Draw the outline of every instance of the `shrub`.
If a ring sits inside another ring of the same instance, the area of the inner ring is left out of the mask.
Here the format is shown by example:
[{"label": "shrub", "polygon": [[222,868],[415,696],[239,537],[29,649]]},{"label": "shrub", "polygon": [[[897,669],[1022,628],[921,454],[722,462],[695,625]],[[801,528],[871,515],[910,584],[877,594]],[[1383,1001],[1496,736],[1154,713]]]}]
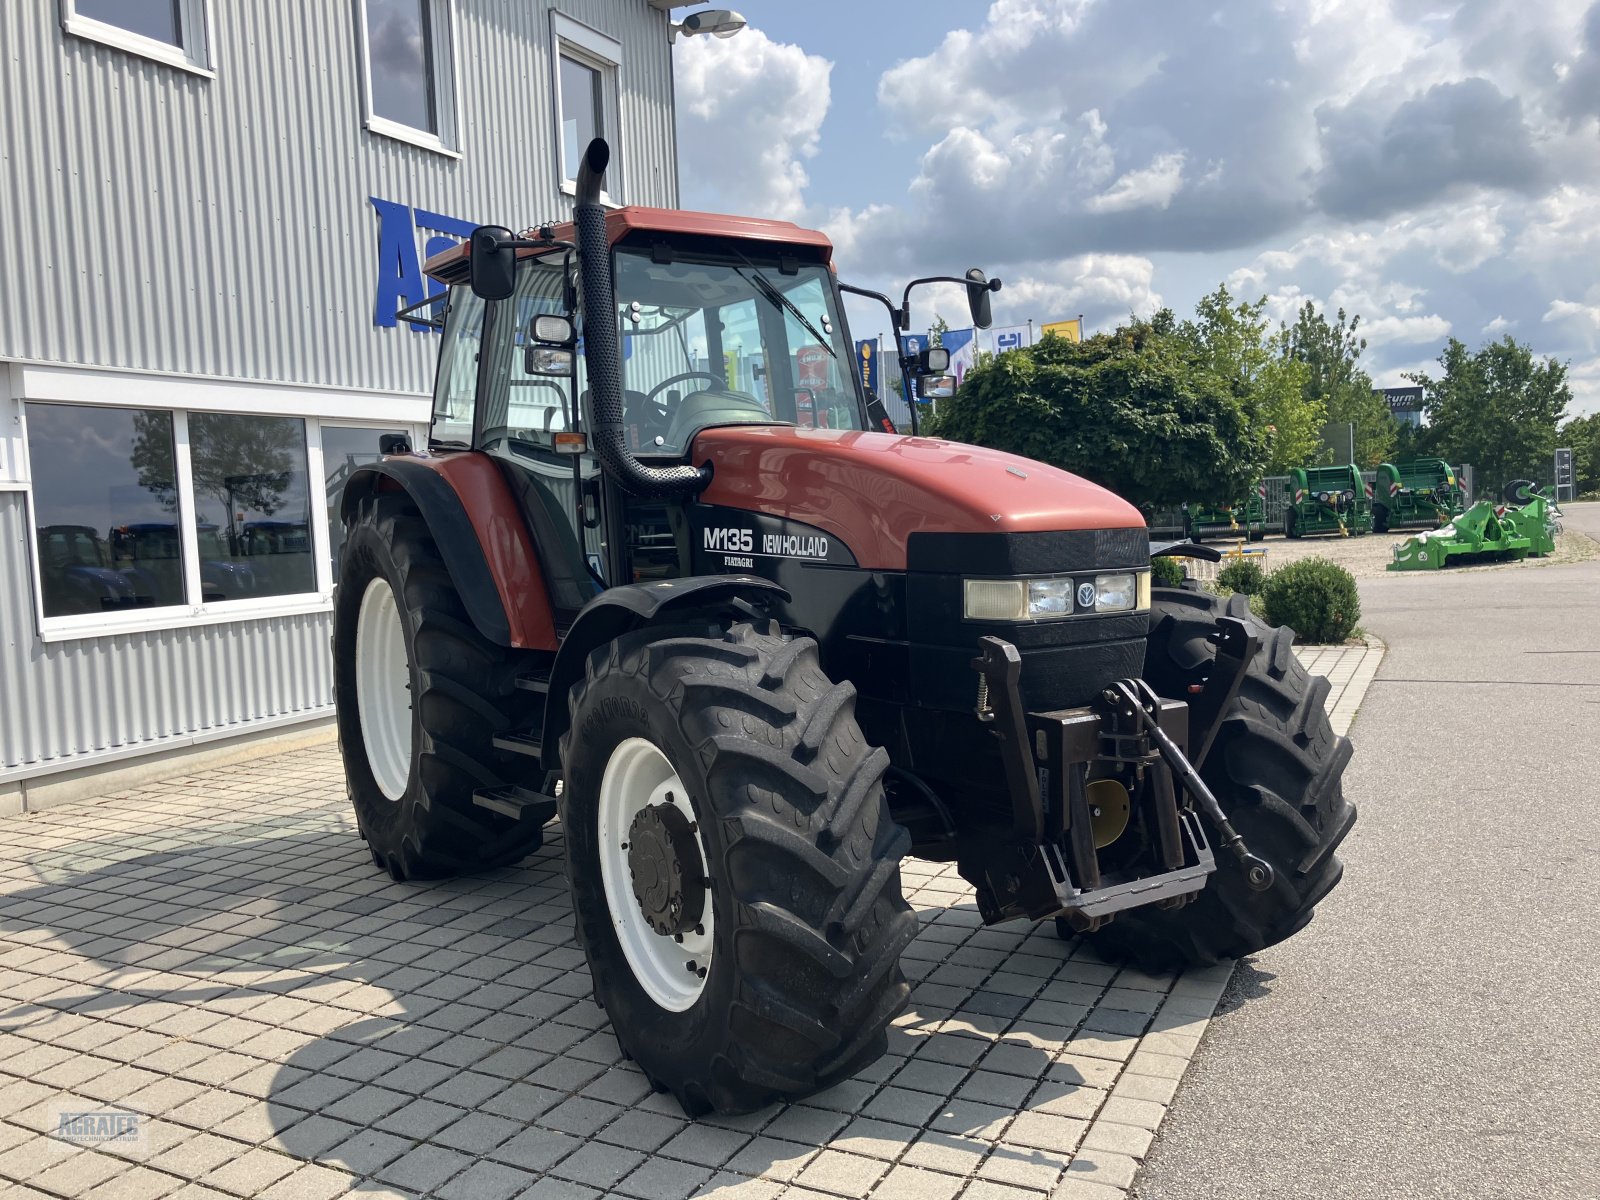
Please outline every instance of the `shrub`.
[{"label": "shrub", "polygon": [[1360,615],[1359,597],[1354,579],[1348,570],[1327,559],[1307,558],[1290,564],[1277,570],[1265,579],[1262,594],[1266,620],[1271,624],[1289,626],[1307,643],[1336,643],[1344,641],[1355,628]]},{"label": "shrub", "polygon": [[1151,565],[1153,586],[1160,587],[1176,588],[1182,585],[1185,577],[1185,571],[1180,561],[1170,555],[1153,559]]},{"label": "shrub", "polygon": [[1258,563],[1248,559],[1242,559],[1228,564],[1218,572],[1217,582],[1235,592],[1251,595],[1258,594],[1264,585],[1265,575]]}]

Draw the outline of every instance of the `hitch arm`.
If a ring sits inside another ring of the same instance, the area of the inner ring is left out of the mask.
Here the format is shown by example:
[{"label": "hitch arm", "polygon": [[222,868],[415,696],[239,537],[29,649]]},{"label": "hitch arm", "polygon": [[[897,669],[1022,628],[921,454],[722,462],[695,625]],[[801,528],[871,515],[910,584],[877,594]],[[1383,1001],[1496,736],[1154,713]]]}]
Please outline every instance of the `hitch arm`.
[{"label": "hitch arm", "polygon": [[1275,871],[1269,862],[1251,853],[1243,838],[1232,825],[1215,797],[1188,759],[1161,727],[1153,713],[1159,708],[1159,699],[1143,680],[1122,680],[1110,685],[1103,694],[1107,703],[1117,706],[1140,721],[1163,759],[1177,776],[1220,835],[1223,846],[1237,858],[1244,870],[1247,884],[1253,891],[1264,891],[1271,887],[1275,878]]}]

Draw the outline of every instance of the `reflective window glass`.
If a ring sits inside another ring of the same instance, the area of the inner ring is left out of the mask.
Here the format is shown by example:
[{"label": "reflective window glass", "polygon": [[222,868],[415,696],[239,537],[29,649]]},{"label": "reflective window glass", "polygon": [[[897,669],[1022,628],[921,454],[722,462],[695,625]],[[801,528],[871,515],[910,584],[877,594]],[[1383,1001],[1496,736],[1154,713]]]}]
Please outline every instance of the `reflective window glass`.
[{"label": "reflective window glass", "polygon": [[321,430],[328,526],[328,548],[336,579],[344,532],[339,508],[345,482],[359,465],[378,461],[382,456],[379,446],[381,437],[404,434],[401,429],[385,429],[340,427],[323,424]]},{"label": "reflective window glass", "polygon": [[316,588],[311,534],[305,424],[300,418],[192,412],[188,418],[190,454],[203,601],[212,602],[313,592]]},{"label": "reflective window glass", "polygon": [[600,71],[564,54],[559,57],[559,78],[564,179],[575,180],[581,156],[593,138],[604,135],[602,112],[602,81]]},{"label": "reflective window glass", "polygon": [[37,554],[45,617],[54,617],[184,604],[183,575],[177,519],[178,500],[171,412],[35,403],[26,404]]},{"label": "reflective window glass", "polygon": [[365,0],[372,110],[374,115],[420,130],[437,133],[429,0]]},{"label": "reflective window glass", "polygon": [[100,21],[148,38],[176,46],[182,46],[179,0],[76,0],[75,10],[78,15]]}]

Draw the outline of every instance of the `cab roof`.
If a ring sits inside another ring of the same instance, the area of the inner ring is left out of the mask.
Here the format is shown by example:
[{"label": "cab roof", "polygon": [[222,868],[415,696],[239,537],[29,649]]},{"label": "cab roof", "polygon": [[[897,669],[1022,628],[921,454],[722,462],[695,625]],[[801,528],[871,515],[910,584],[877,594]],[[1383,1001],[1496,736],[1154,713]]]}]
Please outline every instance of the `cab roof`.
[{"label": "cab roof", "polygon": [[[653,232],[773,243],[811,249],[826,263],[831,261],[832,243],[825,234],[798,226],[793,222],[682,210],[629,206],[609,210],[605,216],[608,241],[613,245],[635,232]],[[429,258],[423,267],[427,275],[443,283],[464,283],[467,275],[467,246],[462,243]],[[574,227],[570,221],[552,227],[557,240],[574,241]],[[521,250],[519,256],[533,255],[537,251]]]}]

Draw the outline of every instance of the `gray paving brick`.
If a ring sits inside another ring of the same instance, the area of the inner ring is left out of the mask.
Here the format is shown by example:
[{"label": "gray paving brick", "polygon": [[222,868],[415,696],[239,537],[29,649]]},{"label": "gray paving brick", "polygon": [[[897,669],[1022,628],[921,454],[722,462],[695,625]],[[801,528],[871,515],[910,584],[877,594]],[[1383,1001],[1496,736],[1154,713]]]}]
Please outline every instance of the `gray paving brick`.
[{"label": "gray paving brick", "polygon": [[1110,1151],[1136,1158],[1142,1158],[1153,1139],[1153,1134],[1150,1130],[1130,1125],[1119,1124],[1097,1119],[1082,1142],[1086,1149]]},{"label": "gray paving brick", "polygon": [[584,1137],[588,1137],[614,1120],[624,1111],[620,1106],[584,1097],[574,1097],[543,1113],[538,1119],[538,1124]]},{"label": "gray paving brick", "polygon": [[1018,1114],[1002,1135],[1002,1140],[1006,1143],[1065,1153],[1075,1149],[1089,1125],[1087,1121],[1043,1112],[1023,1112]]},{"label": "gray paving brick", "polygon": [[943,1174],[913,1166],[900,1165],[892,1168],[871,1192],[872,1200],[952,1200],[964,1188],[965,1180],[955,1176]]},{"label": "gray paving brick", "polygon": [[441,1187],[435,1194],[443,1200],[507,1200],[511,1197],[526,1194],[538,1181],[538,1177],[532,1173],[489,1161],[478,1161]]},{"label": "gray paving brick", "polygon": [[133,1166],[84,1193],[84,1200],[158,1200],[182,1186],[182,1181],[172,1176],[140,1166]]},{"label": "gray paving brick", "polygon": [[996,1147],[978,1168],[979,1178],[1045,1192],[1053,1188],[1070,1160],[1070,1154],[1009,1144],[1004,1144]]},{"label": "gray paving brick", "polygon": [[778,1180],[791,1180],[818,1151],[816,1145],[806,1145],[763,1136],[756,1136],[726,1164],[726,1169],[746,1175],[762,1176]]},{"label": "gray paving brick", "polygon": [[525,1083],[513,1083],[473,1107],[522,1122],[527,1123],[565,1098],[564,1094],[551,1089]]},{"label": "gray paving brick", "polygon": [[693,1200],[775,1200],[784,1190],[783,1185],[776,1180],[750,1179],[727,1172],[723,1172],[715,1175],[699,1187],[693,1194]]},{"label": "gray paving brick", "polygon": [[485,1113],[474,1112],[468,1114],[435,1135],[434,1141],[476,1155],[482,1155],[508,1140],[523,1127],[519,1122]]},{"label": "gray paving brick", "polygon": [[536,1172],[545,1171],[583,1144],[580,1139],[558,1131],[538,1128],[528,1128],[489,1152],[491,1158]]},{"label": "gray paving brick", "polygon": [[1034,1087],[1033,1079],[1020,1076],[985,1070],[975,1072],[961,1084],[956,1094],[960,1099],[1014,1108],[1020,1106]]},{"label": "gray paving brick", "polygon": [[359,1181],[354,1176],[317,1164],[306,1164],[261,1193],[263,1200],[332,1200],[353,1190]]},{"label": "gray paving brick", "polygon": [[863,1115],[904,1124],[925,1124],[944,1105],[942,1096],[891,1085],[883,1088],[861,1109]]},{"label": "gray paving brick", "polygon": [[712,1174],[711,1169],[701,1165],[656,1158],[648,1160],[614,1186],[617,1193],[647,1200],[685,1200],[696,1193]]},{"label": "gray paving brick", "polygon": [[602,1194],[599,1190],[570,1181],[551,1177],[545,1177],[540,1179],[522,1194],[521,1200],[594,1200]]},{"label": "gray paving brick", "polygon": [[1069,1164],[1063,1180],[1079,1180],[1124,1189],[1131,1187],[1138,1170],[1138,1161],[1132,1157],[1108,1151],[1080,1148]]},{"label": "gray paving brick", "polygon": [[27,1177],[31,1185],[43,1190],[67,1196],[81,1195],[124,1171],[126,1167],[121,1161],[112,1157],[86,1150],[80,1150],[69,1157]]},{"label": "gray paving brick", "polygon": [[464,1110],[423,1098],[413,1100],[376,1122],[376,1127],[390,1133],[416,1141],[425,1140],[462,1117]]},{"label": "gray paving brick", "polygon": [[635,1151],[598,1142],[590,1142],[584,1144],[553,1167],[552,1171],[560,1177],[608,1190],[643,1161],[645,1156]]},{"label": "gray paving brick", "polygon": [[208,1173],[200,1182],[224,1191],[243,1196],[253,1196],[294,1171],[299,1164],[290,1157],[260,1148],[251,1148],[240,1156]]},{"label": "gray paving brick", "polygon": [[356,1174],[370,1175],[397,1159],[411,1147],[411,1141],[381,1131],[368,1129],[335,1147],[327,1156],[334,1164],[344,1166]]},{"label": "gray paving brick", "polygon": [[414,1147],[376,1173],[378,1179],[410,1191],[425,1192],[433,1190],[463,1171],[474,1162],[471,1156],[443,1146],[424,1144]]},{"label": "gray paving brick", "polygon": [[879,1160],[825,1149],[807,1164],[795,1179],[802,1186],[847,1197],[864,1197],[887,1169],[887,1164]]},{"label": "gray paving brick", "polygon": [[848,1119],[847,1115],[802,1105],[796,1105],[784,1110],[764,1128],[763,1133],[772,1138],[814,1145],[826,1142],[845,1125]]}]

